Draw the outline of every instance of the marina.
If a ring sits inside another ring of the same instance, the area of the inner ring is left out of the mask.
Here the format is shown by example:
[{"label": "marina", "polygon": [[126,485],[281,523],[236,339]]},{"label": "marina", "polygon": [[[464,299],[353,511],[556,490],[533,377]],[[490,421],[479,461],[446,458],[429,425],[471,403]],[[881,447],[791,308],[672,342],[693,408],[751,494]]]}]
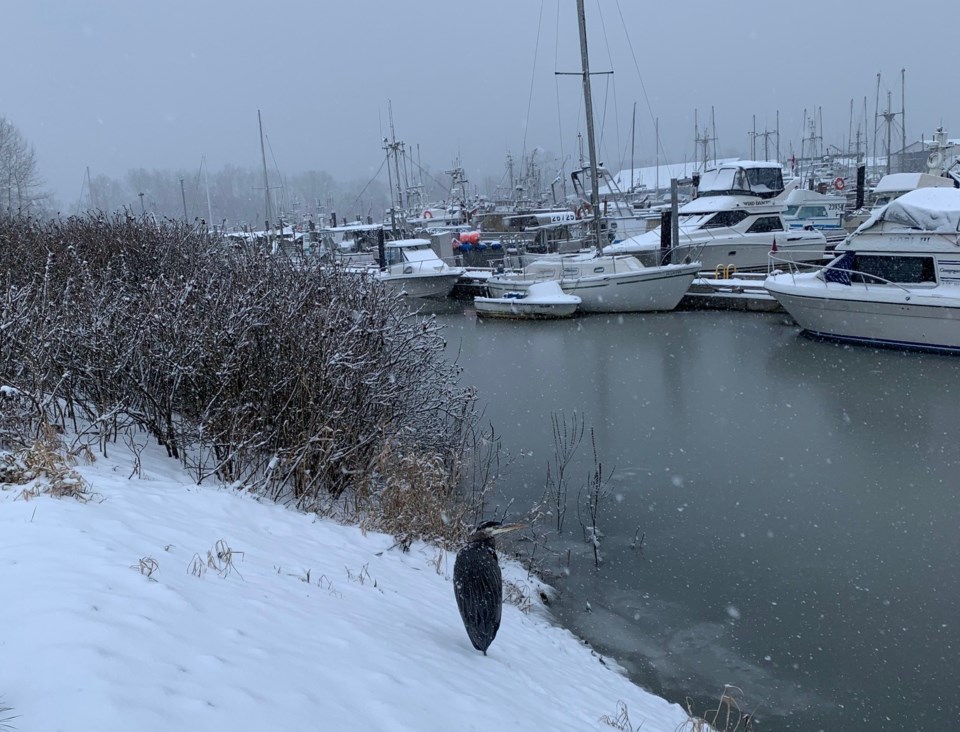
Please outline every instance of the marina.
[{"label": "marina", "polygon": [[[850,2],[774,7],[721,3],[552,2],[300,3],[277,14],[233,2],[89,5],[10,2],[2,55],[9,73],[0,108],[0,258],[6,285],[0,322],[0,474],[11,537],[5,647],[11,660],[0,684],[0,729],[179,730],[311,729],[686,732],[905,732],[954,729],[959,719],[960,401],[953,389],[960,357],[960,135],[960,97],[949,92],[957,44],[928,28],[956,15],[955,1],[931,0],[916,17]],[[249,53],[249,39],[267,39],[267,53]]]}]

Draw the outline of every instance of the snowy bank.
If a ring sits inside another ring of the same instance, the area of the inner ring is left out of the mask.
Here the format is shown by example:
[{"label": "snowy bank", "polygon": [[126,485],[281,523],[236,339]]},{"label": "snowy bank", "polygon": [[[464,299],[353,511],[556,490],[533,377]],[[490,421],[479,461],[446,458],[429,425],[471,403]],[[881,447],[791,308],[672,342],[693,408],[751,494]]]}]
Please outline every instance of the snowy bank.
[{"label": "snowy bank", "polygon": [[[450,578],[454,557],[422,544],[403,554],[391,538],[323,520],[224,489],[194,485],[175,462],[145,451],[139,476],[131,477],[131,463],[124,457],[75,466],[93,493],[91,501],[23,496],[23,486],[6,486],[0,497],[0,583],[5,601],[0,605],[0,702],[12,708],[14,730],[118,731],[227,730],[610,730],[602,716],[616,716],[619,701],[625,703],[632,726],[647,732],[672,732],[688,718],[682,709],[636,687],[565,630],[553,626],[541,613],[506,605],[501,629],[486,658],[471,647],[457,611]],[[524,583],[522,568],[507,567],[504,577]]]}]

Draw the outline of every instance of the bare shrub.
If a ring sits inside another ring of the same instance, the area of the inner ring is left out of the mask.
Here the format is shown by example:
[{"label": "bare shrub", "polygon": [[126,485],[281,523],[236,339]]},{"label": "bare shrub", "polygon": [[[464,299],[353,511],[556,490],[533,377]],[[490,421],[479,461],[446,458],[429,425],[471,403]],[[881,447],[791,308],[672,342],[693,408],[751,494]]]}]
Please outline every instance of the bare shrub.
[{"label": "bare shrub", "polygon": [[692,703],[688,700],[687,707],[688,719],[677,727],[677,732],[748,732],[753,729],[753,715],[742,711],[738,697],[744,695],[740,688],[726,683],[716,707],[706,710],[702,716],[697,715],[693,709]]},{"label": "bare shrub", "polygon": [[[378,491],[377,480],[392,491],[410,479],[412,461],[429,471],[418,483],[440,491],[440,504],[449,498],[451,487],[465,481],[465,455],[477,441],[472,391],[457,386],[459,369],[445,359],[443,338],[436,320],[413,313],[404,299],[389,293],[380,282],[306,259],[273,256],[259,249],[236,249],[175,222],[151,223],[125,215],[97,216],[42,222],[21,217],[0,217],[0,271],[7,273],[0,309],[0,379],[25,397],[20,425],[0,411],[0,435],[19,434],[46,421],[106,455],[119,440],[133,450],[129,432],[144,429],[200,481],[210,478],[237,483],[308,509],[355,489],[368,498]],[[398,467],[387,469],[383,455],[404,456]],[[472,470],[470,494],[475,496],[478,471]],[[382,505],[397,505],[388,492]],[[480,477],[481,491],[489,476]]]},{"label": "bare shrub", "polygon": [[377,457],[375,473],[367,486],[356,493],[356,509],[364,527],[392,534],[405,550],[413,541],[428,539],[439,540],[443,546],[451,547],[464,539],[468,531],[469,517],[474,513],[474,505],[458,489],[446,464],[436,456],[406,450],[395,442],[386,442]]},{"label": "bare shrub", "polygon": [[16,719],[18,715],[14,715],[10,716],[8,713],[13,709],[0,701],[0,730],[12,730],[15,728],[9,723],[13,720]]},{"label": "bare shrub", "polygon": [[636,729],[630,721],[627,704],[621,700],[618,700],[616,714],[612,716],[608,715],[604,715],[600,717],[599,721],[623,732],[635,732]]},{"label": "bare shrub", "polygon": [[59,498],[69,497],[81,501],[87,501],[90,496],[89,487],[82,477],[72,468],[74,456],[67,452],[58,434],[48,426],[44,426],[36,440],[28,448],[0,455],[0,481],[19,485],[32,484],[30,488],[24,489],[20,496],[26,500],[44,494]]}]

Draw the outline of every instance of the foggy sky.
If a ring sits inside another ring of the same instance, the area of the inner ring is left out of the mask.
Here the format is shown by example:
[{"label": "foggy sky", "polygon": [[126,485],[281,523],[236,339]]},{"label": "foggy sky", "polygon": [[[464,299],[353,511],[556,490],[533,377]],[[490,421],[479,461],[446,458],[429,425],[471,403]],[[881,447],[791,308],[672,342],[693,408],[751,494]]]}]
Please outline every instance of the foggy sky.
[{"label": "foggy sky", "polygon": [[[381,165],[391,100],[396,133],[436,174],[450,167],[459,155],[472,182],[503,173],[507,152],[517,158],[539,147],[570,168],[578,158],[577,132],[585,130],[580,79],[554,73],[580,71],[575,0],[342,0],[158,0],[9,0],[2,4],[4,39],[0,46],[0,109],[35,147],[42,176],[63,204],[78,199],[86,170],[119,178],[132,168],[197,170],[203,156],[212,171],[227,165],[260,167],[257,109],[262,111],[270,167],[289,174],[316,168],[343,180],[369,179]],[[956,12],[956,0],[928,0],[912,18],[900,2],[881,0],[869,3],[810,0],[798,3],[701,0],[655,3],[644,0],[586,0],[592,72],[615,71],[593,77],[595,114],[602,129],[601,159],[612,170],[630,163],[632,110],[636,102],[635,160],[639,164],[654,160],[654,118],[659,117],[661,144],[668,159],[694,159],[694,109],[703,128],[714,109],[719,156],[749,155],[754,114],[758,131],[773,130],[779,110],[782,158],[801,146],[804,113],[822,115],[824,144],[845,147],[852,126],[873,135],[878,72],[881,76],[881,112],[891,91],[894,111],[900,111],[900,69],[906,68],[906,124],[908,144],[943,124],[952,137],[960,136],[960,98],[954,92],[955,46],[939,28]]]}]

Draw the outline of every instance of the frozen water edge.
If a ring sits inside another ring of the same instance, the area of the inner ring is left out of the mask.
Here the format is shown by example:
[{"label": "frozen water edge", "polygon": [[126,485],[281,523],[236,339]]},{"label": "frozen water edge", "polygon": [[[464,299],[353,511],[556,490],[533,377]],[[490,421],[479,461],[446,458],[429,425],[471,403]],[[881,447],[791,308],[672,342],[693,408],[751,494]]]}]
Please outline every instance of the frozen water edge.
[{"label": "frozen water edge", "polygon": [[[421,543],[403,554],[390,537],[310,516],[230,490],[195,485],[176,463],[149,449],[143,454],[141,476],[130,479],[131,463],[124,457],[75,466],[96,496],[87,503],[41,496],[24,501],[19,485],[0,492],[0,531],[5,538],[0,574],[5,600],[0,607],[0,646],[7,661],[0,672],[0,694],[20,729],[257,730],[367,729],[371,730],[530,729],[611,729],[600,717],[616,715],[618,702],[626,704],[634,728],[671,732],[688,717],[679,706],[649,694],[606,665],[580,641],[541,614],[506,605],[501,630],[486,658],[472,648],[458,616],[451,585],[453,557]],[[523,584],[527,575],[518,565],[506,564],[505,578]]]}]

